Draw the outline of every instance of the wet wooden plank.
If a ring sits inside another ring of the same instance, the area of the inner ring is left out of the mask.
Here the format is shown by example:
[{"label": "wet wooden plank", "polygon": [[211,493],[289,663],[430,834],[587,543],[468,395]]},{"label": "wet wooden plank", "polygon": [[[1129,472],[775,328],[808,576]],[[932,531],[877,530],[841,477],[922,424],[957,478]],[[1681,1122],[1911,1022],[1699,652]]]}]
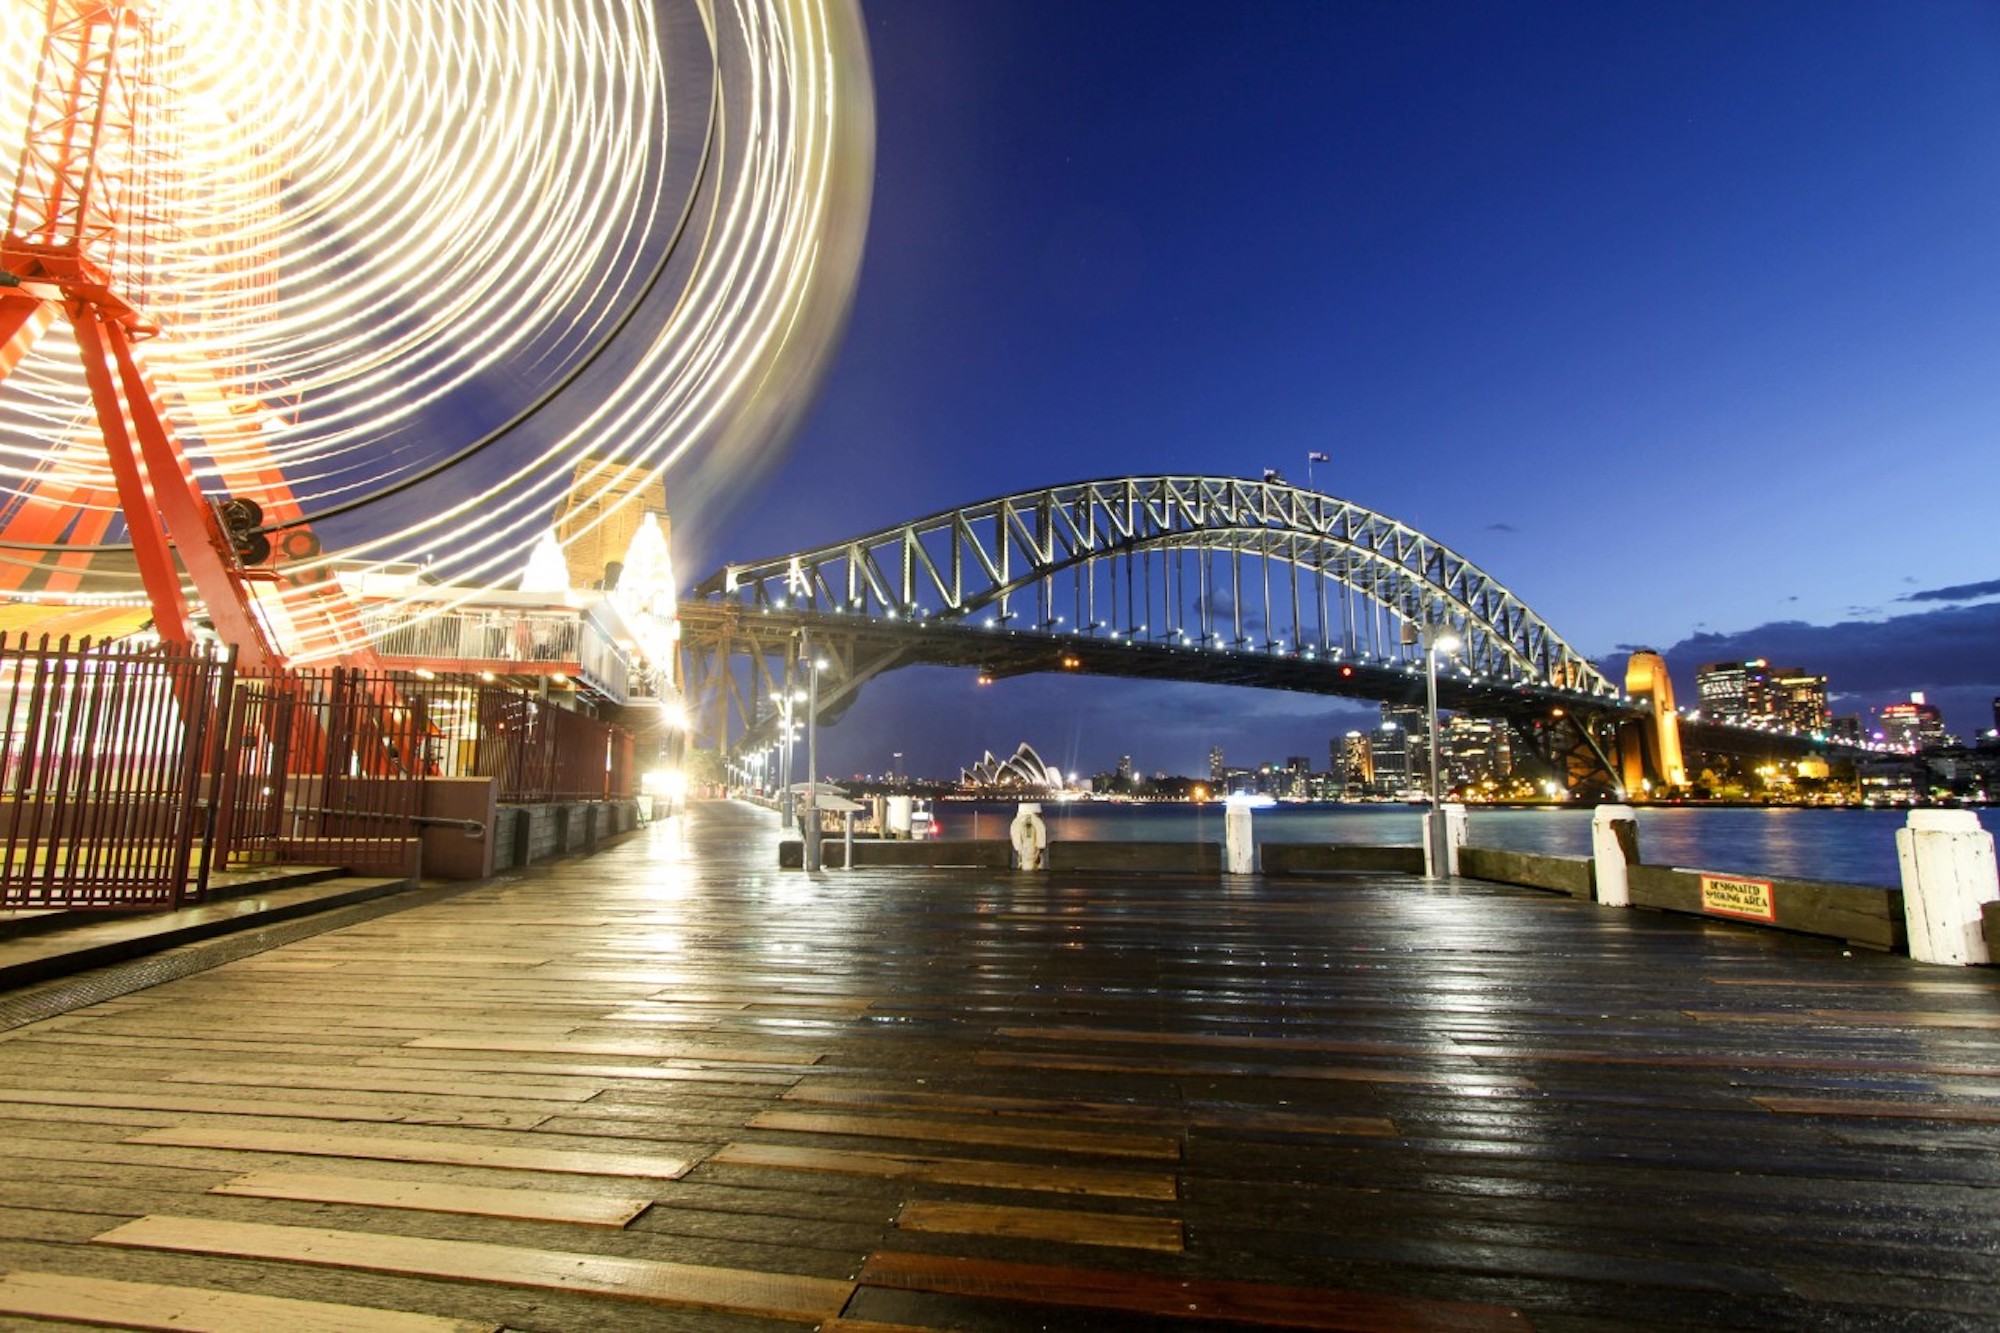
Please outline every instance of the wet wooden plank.
[{"label": "wet wooden plank", "polygon": [[472,1105],[444,1106],[415,1102],[405,1096],[368,1103],[351,1102],[331,1103],[308,1099],[290,1100],[180,1095],[162,1091],[126,1093],[68,1089],[0,1089],[0,1103],[180,1114],[200,1114],[354,1122],[459,1124],[489,1128],[529,1128],[547,1118],[557,1107],[527,1111],[490,1109]]},{"label": "wet wooden plank", "polygon": [[1450,1036],[1430,1034],[1408,1041],[1359,1040],[1350,1038],[1318,1037],[1303,1034],[1279,1037],[1211,1032],[1152,1032],[1123,1029],[1074,1026],[1058,1027],[1004,1027],[997,1029],[997,1035],[1011,1039],[1053,1042],[1077,1042],[1171,1047],[1189,1049],[1238,1049],[1264,1052],[1365,1055],[1399,1058],[1445,1058],[1466,1053]]},{"label": "wet wooden plank", "polygon": [[754,1069],[711,1069],[662,1065],[578,1064],[443,1058],[386,1054],[366,1057],[357,1062],[362,1066],[390,1069],[413,1069],[578,1078],[606,1080],[634,1080],[654,1082],[729,1083],[746,1085],[787,1086],[797,1083],[799,1075]]},{"label": "wet wooden plank", "polygon": [[1750,1100],[1766,1109],[1781,1114],[1817,1116],[1866,1117],[1992,1124],[2000,1124],[2000,1105],[1801,1097],[1755,1096]]},{"label": "wet wooden plank", "polygon": [[1702,980],[1706,986],[1780,989],[1796,992],[1823,990],[1869,990],[1916,994],[1972,995],[2000,998],[2000,983],[1977,981],[1925,981],[1900,978],[1879,978],[1871,980],[1854,980],[1829,977],[1800,978],[1795,976],[1777,977],[1736,977],[1724,975],[1711,975]]},{"label": "wet wooden plank", "polygon": [[814,1082],[799,1084],[784,1093],[783,1100],[796,1103],[886,1109],[928,1110],[1010,1117],[1135,1124],[1178,1128],[1221,1128],[1378,1137],[1394,1136],[1398,1131],[1390,1117],[1258,1110],[1254,1108],[1129,1102],[1111,1102],[917,1091],[876,1087],[862,1088]]},{"label": "wet wooden plank", "polygon": [[1845,1075],[1911,1075],[2000,1080],[2000,1064],[1970,1065],[1947,1060],[1913,1061],[1885,1053],[1803,1055],[1753,1050],[1721,1052],[1680,1049],[1633,1053],[1609,1047],[1550,1046],[1525,1038],[1470,1049],[1478,1061],[1506,1061],[1556,1064],[1646,1066],[1667,1070],[1786,1070]]},{"label": "wet wooden plank", "polygon": [[210,1188],[209,1193],[342,1204],[568,1224],[622,1228],[651,1206],[653,1200],[522,1188],[493,1188],[424,1181],[403,1181],[330,1174],[271,1170],[246,1174]]},{"label": "wet wooden plank", "polygon": [[588,1102],[602,1089],[602,1084],[557,1083],[513,1078],[500,1087],[437,1078],[401,1077],[378,1070],[351,1069],[334,1072],[313,1072],[271,1068],[260,1063],[239,1069],[193,1069],[165,1073],[164,1081],[171,1083],[367,1093],[387,1093],[437,1097],[459,1097],[526,1102]]},{"label": "wet wooden plank", "polygon": [[360,1232],[149,1215],[94,1237],[101,1244],[231,1256],[606,1296],[643,1304],[674,1306],[813,1322],[837,1314],[852,1294],[852,1282],[527,1247]]},{"label": "wet wooden plank", "polygon": [[1985,1031],[2000,1031],[2000,1014],[1947,1011],[1870,1011],[1815,1008],[1795,1011],[1743,1011],[1692,1009],[1683,1012],[1696,1021],[1760,1024],[1828,1025],[1842,1027],[1886,1027],[1951,1028]]},{"label": "wet wooden plank", "polygon": [[403,1042],[404,1049],[423,1049],[537,1053],[560,1055],[611,1056],[765,1065],[816,1065],[823,1057],[823,1053],[800,1049],[753,1048],[674,1042],[603,1040],[554,1041],[537,1038],[478,1038],[436,1035]]},{"label": "wet wooden plank", "polygon": [[1117,1102],[1076,1099],[945,1092],[881,1086],[862,1087],[813,1081],[799,1083],[784,1094],[783,1101],[817,1105],[918,1110],[1141,1124],[1178,1124],[1182,1118],[1178,1108],[1155,1102]]},{"label": "wet wooden plank", "polygon": [[94,1326],[187,1333],[418,1333],[494,1333],[496,1324],[350,1305],[189,1287],[15,1270],[0,1277],[0,1313],[44,1320],[65,1320]]},{"label": "wet wooden plank", "polygon": [[126,1144],[237,1150],[309,1156],[324,1156],[574,1174],[678,1179],[692,1166],[683,1158],[522,1147],[513,1145],[331,1134],[325,1135],[219,1127],[177,1126],[155,1129],[124,1138]]},{"label": "wet wooden plank", "polygon": [[881,1177],[1000,1189],[1167,1200],[1178,1197],[1175,1176],[1037,1164],[821,1149],[793,1148],[763,1144],[730,1143],[706,1159],[706,1164]]},{"label": "wet wooden plank", "polygon": [[1178,1078],[1211,1077],[1285,1078],[1312,1081],[1340,1081],[1387,1084],[1442,1085],[1458,1090],[1483,1089],[1529,1090],[1535,1087],[1531,1080],[1505,1075],[1474,1072],[1459,1073],[1429,1069],[1386,1069],[1358,1066],[1245,1064],[1195,1060],[1177,1061],[1111,1056],[1073,1056],[982,1051],[973,1056],[977,1064],[988,1067],[1095,1073],[1134,1073]]},{"label": "wet wooden plank", "polygon": [[1372,1333],[1476,1333],[1486,1330],[1525,1330],[1533,1327],[1520,1311],[1494,1305],[1386,1295],[1344,1289],[1270,1285],[1215,1279],[1185,1279],[1123,1272],[880,1251],[867,1257],[857,1283],[1125,1313],[1160,1319],[1218,1320],[1276,1327]]},{"label": "wet wooden plank", "polygon": [[1183,1248],[1183,1228],[1181,1220],[1072,1210],[933,1201],[907,1202],[896,1219],[901,1230],[1045,1241],[1090,1246],[1143,1249],[1179,1253]]},{"label": "wet wooden plank", "polygon": [[1173,1161],[1181,1156],[1178,1139],[1035,1127],[1022,1127],[903,1117],[841,1115],[771,1109],[759,1113],[748,1122],[749,1128],[822,1134],[972,1144]]}]

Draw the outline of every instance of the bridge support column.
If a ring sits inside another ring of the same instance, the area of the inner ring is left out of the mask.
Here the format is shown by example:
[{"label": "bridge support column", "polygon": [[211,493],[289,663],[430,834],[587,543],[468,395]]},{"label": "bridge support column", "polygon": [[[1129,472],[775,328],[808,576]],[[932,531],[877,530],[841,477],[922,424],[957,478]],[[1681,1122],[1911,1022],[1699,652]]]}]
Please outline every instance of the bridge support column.
[{"label": "bridge support column", "polygon": [[1996,872],[1994,837],[1980,826],[1975,812],[1963,810],[1913,810],[1896,834],[1910,954],[1917,961],[1954,965],[1984,964],[1993,961],[1982,934],[1982,903],[2000,900],[2000,872]]},{"label": "bridge support column", "polygon": [[1594,810],[1592,818],[1592,847],[1595,870],[1596,899],[1601,905],[1630,906],[1628,867],[1639,860],[1636,814],[1631,807],[1623,805],[1602,805]]},{"label": "bridge support column", "polygon": [[1256,873],[1252,810],[1247,805],[1229,802],[1225,807],[1225,858],[1227,873],[1245,875]]}]

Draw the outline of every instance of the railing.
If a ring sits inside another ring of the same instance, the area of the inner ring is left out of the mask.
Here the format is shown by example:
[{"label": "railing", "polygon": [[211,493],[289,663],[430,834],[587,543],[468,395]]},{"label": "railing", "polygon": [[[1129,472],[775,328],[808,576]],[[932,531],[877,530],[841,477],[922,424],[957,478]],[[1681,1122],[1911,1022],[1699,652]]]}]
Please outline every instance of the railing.
[{"label": "railing", "polygon": [[401,692],[404,682],[391,675],[335,668],[237,677],[231,690],[223,784],[214,839],[214,860],[230,866],[307,862],[339,865],[354,871],[381,874],[412,873],[416,862],[413,821],[423,813],[423,783],[433,770],[426,758],[430,726],[425,699]]},{"label": "railing", "polygon": [[468,679],[344,669],[251,673],[238,670],[231,655],[50,640],[0,646],[0,908],[164,908],[205,896],[212,869],[304,860],[384,873],[412,873],[426,781],[439,777],[490,776],[506,802],[624,798],[636,791],[633,738],[621,729],[524,692]]},{"label": "railing", "polygon": [[116,649],[70,649],[68,640],[31,646],[25,635],[17,648],[0,642],[0,831],[4,831],[4,864],[0,864],[0,908],[139,908],[178,903],[192,878],[199,893],[208,871],[206,812],[215,807],[222,767],[214,762],[230,672],[227,661]]},{"label": "railing", "polygon": [[[459,767],[450,770],[453,774],[496,778],[500,802],[519,802],[541,799],[597,799],[632,794],[631,737],[621,729],[556,706],[523,692],[478,686],[469,700],[477,721],[472,745],[458,749]],[[455,702],[462,709],[467,701],[462,694]]]},{"label": "railing", "polygon": [[501,669],[507,664],[564,665],[575,672],[580,681],[604,697],[618,703],[626,702],[631,686],[632,663],[611,632],[589,609],[551,609],[516,613],[485,608],[435,609],[421,605],[364,605],[360,612],[363,627],[379,655],[427,663],[467,663],[467,670]]}]

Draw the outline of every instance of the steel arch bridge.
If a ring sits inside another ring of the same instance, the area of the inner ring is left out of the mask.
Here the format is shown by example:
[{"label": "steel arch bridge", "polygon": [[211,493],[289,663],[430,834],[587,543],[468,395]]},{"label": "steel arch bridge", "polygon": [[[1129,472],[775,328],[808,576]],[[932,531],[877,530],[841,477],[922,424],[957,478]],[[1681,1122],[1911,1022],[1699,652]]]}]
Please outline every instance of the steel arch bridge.
[{"label": "steel arch bridge", "polygon": [[1441,704],[1501,716],[1563,714],[1634,717],[1644,712],[1501,582],[1457,552],[1412,527],[1349,501],[1271,481],[1199,476],[1149,476],[1083,482],[999,497],[817,549],[724,568],[698,584],[682,606],[683,652],[697,742],[725,749],[753,748],[773,738],[799,685],[802,646],[831,663],[816,689],[821,721],[836,719],[868,680],[900,665],[972,666],[993,677],[1037,671],[1068,671],[1239,684],[1388,700],[1423,698],[1421,635],[1450,633],[1459,643],[1438,675]]}]

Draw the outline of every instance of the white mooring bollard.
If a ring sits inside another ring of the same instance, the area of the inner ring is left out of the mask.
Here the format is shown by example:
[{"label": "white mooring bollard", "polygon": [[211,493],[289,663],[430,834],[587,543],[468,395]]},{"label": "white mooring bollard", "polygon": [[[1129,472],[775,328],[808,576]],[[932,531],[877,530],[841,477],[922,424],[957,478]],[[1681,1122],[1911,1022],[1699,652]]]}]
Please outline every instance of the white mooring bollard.
[{"label": "white mooring bollard", "polygon": [[1592,816],[1592,849],[1596,881],[1596,900],[1603,905],[1630,906],[1630,897],[1628,868],[1639,860],[1636,815],[1631,807],[1623,805],[1604,805],[1596,808]]},{"label": "white mooring bollard", "polygon": [[1467,827],[1466,806],[1458,803],[1445,803],[1434,810],[1427,810],[1423,817],[1422,831],[1424,858],[1425,878],[1456,877],[1459,873],[1460,850],[1466,841]]},{"label": "white mooring bollard", "polygon": [[1023,871],[1037,871],[1044,868],[1047,843],[1047,830],[1040,814],[1040,803],[1025,802],[1018,804],[1016,814],[1010,827],[1010,835],[1014,850],[1017,868]]},{"label": "white mooring bollard", "polygon": [[1442,805],[1444,820],[1444,831],[1445,875],[1456,877],[1460,872],[1460,852],[1466,841],[1468,828],[1466,807],[1460,803],[1448,802]]},{"label": "white mooring bollard", "polygon": [[1996,872],[1994,837],[1981,826],[1975,813],[1967,810],[1912,810],[1896,835],[1910,954],[1914,960],[1951,965],[1985,964],[1992,961],[1983,937],[1981,903],[2000,900],[2000,872]]},{"label": "white mooring bollard", "polygon": [[1225,806],[1224,824],[1225,842],[1225,860],[1227,873],[1235,875],[1252,875],[1256,871],[1252,811],[1247,804],[1232,802]]}]

